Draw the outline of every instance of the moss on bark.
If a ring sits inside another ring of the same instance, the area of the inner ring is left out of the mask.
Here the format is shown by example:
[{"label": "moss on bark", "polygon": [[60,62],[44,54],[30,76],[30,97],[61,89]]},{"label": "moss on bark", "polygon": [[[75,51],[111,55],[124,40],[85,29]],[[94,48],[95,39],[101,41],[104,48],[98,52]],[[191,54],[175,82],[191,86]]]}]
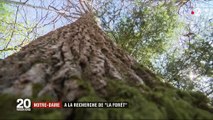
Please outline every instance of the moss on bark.
[{"label": "moss on bark", "polygon": [[[153,89],[145,88],[147,89],[139,89],[143,86],[134,87],[127,84],[122,81],[116,80],[109,80],[106,88],[105,88],[108,92],[105,96],[101,96],[96,93],[88,82],[83,82],[79,79],[79,84],[83,86],[87,90],[87,94],[76,101],[81,102],[124,102],[124,101],[129,103],[128,108],[76,108],[72,110],[72,114],[68,117],[71,119],[212,119],[213,117],[212,112],[212,108],[207,105],[208,100],[202,93],[194,92],[187,92],[172,88],[160,87]],[[34,109],[30,112],[17,112],[15,107],[18,96],[3,95],[3,93],[0,97],[0,104],[1,112],[0,119],[62,119],[67,118],[61,109]],[[29,98],[33,101],[50,101],[54,99],[50,96],[44,96],[46,97],[34,98]],[[36,89],[40,88],[39,85],[35,85],[38,86],[33,88]]]}]

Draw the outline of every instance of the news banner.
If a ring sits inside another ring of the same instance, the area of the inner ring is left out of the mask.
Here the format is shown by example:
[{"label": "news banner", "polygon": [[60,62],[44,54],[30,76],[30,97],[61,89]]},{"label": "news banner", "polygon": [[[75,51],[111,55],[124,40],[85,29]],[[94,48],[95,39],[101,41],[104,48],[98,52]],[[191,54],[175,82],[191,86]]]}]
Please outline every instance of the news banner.
[{"label": "news banner", "polygon": [[43,109],[59,108],[59,109],[62,108],[128,108],[128,102],[64,102],[60,101],[56,102],[48,102],[50,101],[42,102],[36,102],[32,101],[29,99],[20,99],[22,98],[16,100],[17,104],[16,109],[18,111],[31,111],[33,109],[45,108]]}]

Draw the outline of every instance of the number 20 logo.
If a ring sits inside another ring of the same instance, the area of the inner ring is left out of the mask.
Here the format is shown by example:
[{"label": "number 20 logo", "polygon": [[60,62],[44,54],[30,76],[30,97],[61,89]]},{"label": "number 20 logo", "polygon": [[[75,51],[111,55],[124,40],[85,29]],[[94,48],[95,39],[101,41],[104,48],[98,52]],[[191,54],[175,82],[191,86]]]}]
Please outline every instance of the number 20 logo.
[{"label": "number 20 logo", "polygon": [[16,103],[17,102],[18,103],[16,107],[18,109],[27,109],[31,107],[31,100],[29,99],[17,99]]}]

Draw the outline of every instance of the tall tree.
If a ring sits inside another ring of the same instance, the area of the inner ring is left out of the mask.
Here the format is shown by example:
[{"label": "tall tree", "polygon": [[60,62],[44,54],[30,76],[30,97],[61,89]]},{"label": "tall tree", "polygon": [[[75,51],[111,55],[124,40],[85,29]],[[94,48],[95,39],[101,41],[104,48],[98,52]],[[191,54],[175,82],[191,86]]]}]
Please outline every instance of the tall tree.
[{"label": "tall tree", "polygon": [[[144,66],[139,65],[134,59],[114,44],[100,28],[96,24],[93,13],[89,12],[84,14],[75,22],[51,32],[44,36],[40,37],[21,49],[18,53],[13,54],[0,62],[0,70],[1,100],[0,104],[1,112],[0,118],[17,118],[21,119],[46,118],[52,119],[54,118],[77,119],[149,119],[147,118],[156,119],[212,119],[212,108],[208,104],[208,99],[202,94],[194,92],[187,93],[177,89],[165,83],[148,69]],[[45,111],[33,111],[29,113],[24,113],[17,112],[13,109],[15,102],[12,96],[5,94],[13,94],[17,96],[30,97],[39,100],[45,99],[52,100],[58,100],[74,102],[80,102],[84,101],[91,102],[99,101],[106,102],[114,102],[125,101],[129,102],[129,108],[123,109],[85,109],[72,109],[61,111],[57,110]]]}]

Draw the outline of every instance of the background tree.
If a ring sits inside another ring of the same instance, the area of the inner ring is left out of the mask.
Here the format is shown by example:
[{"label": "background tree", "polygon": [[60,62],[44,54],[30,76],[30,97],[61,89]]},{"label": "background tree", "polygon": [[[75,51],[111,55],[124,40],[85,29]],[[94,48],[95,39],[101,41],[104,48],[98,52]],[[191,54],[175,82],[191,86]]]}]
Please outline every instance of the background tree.
[{"label": "background tree", "polygon": [[[184,15],[190,13],[186,11],[182,13],[183,18],[186,22],[185,29],[179,40],[180,45],[173,45],[178,43],[176,42],[171,46],[174,46],[174,49],[167,52],[160,56],[163,58],[160,61],[161,65],[157,66],[156,68],[159,73],[170,82],[174,84],[178,87],[183,89],[192,90],[197,90],[201,91],[207,95],[212,99],[212,57],[211,53],[213,49],[212,46],[212,14],[199,13],[198,8],[197,6],[196,10],[197,16],[193,16],[189,17],[189,15]],[[212,8],[205,7],[203,8],[207,8],[206,10],[210,9]]]}]

